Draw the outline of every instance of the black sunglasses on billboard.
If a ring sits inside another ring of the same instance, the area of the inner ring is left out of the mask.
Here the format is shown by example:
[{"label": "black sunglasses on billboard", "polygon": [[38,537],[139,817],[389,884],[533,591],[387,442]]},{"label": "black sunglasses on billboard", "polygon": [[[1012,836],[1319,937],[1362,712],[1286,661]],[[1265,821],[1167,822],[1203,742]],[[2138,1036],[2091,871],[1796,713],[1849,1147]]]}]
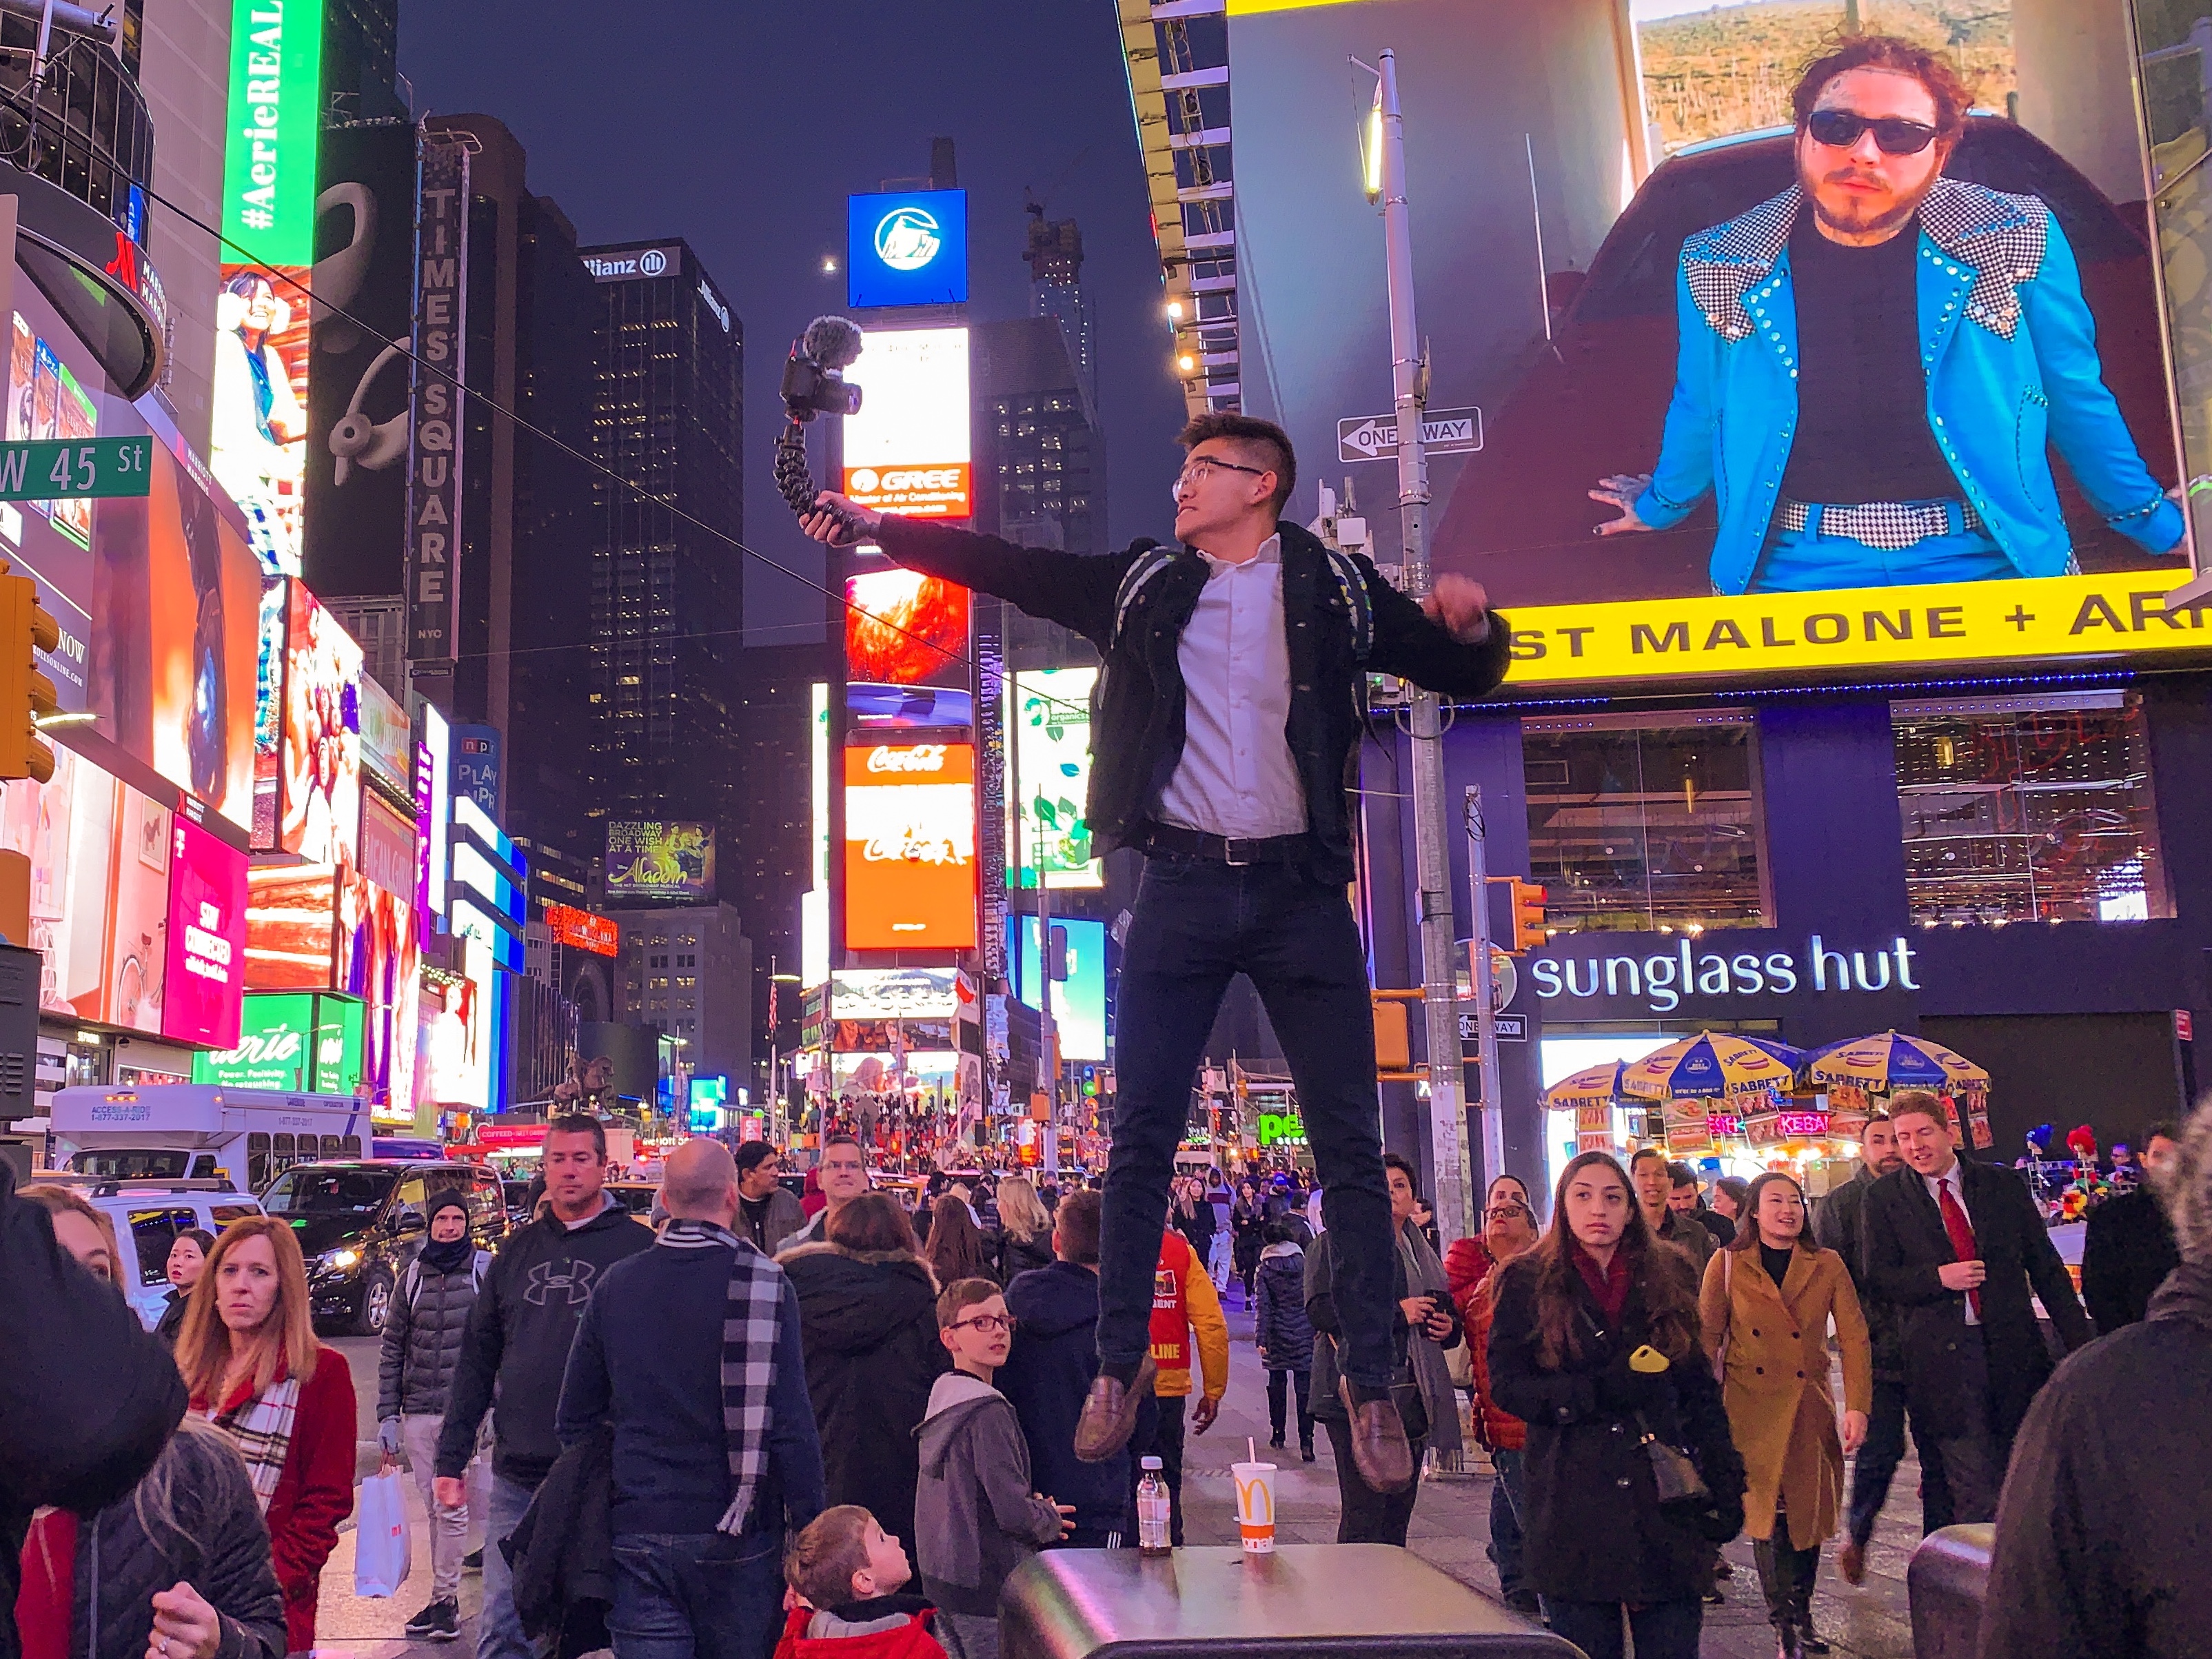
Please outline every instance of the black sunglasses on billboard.
[{"label": "black sunglasses on billboard", "polygon": [[1845,110],[1815,110],[1807,118],[1807,130],[1818,143],[1832,148],[1850,149],[1869,130],[1873,132],[1878,147],[1882,153],[1894,157],[1917,154],[1925,149],[1938,135],[1936,127],[1902,118],[1871,118]]}]

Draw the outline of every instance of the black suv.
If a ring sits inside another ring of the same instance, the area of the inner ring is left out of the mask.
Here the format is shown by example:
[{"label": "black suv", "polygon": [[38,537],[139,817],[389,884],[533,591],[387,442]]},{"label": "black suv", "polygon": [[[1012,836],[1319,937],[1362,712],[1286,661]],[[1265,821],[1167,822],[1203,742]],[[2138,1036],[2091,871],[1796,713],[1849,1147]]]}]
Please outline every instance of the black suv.
[{"label": "black suv", "polygon": [[471,1237],[480,1249],[495,1249],[507,1231],[507,1217],[497,1176],[474,1165],[396,1158],[298,1164],[281,1174],[259,1197],[264,1210],[291,1224],[306,1258],[313,1314],[318,1321],[339,1322],[356,1335],[381,1334],[395,1285],[427,1237],[428,1202],[443,1190],[459,1189],[468,1206]]}]

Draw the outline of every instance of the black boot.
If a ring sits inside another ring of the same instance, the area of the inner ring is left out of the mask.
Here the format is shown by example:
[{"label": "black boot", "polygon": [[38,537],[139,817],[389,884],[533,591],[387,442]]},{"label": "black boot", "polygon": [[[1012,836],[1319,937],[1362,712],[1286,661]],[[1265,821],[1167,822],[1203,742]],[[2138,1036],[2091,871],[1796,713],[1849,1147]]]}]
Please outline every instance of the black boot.
[{"label": "black boot", "polygon": [[1819,1656],[1829,1653],[1831,1646],[1815,1632],[1811,1601],[1819,1568],[1820,1552],[1817,1547],[1798,1553],[1796,1580],[1792,1597],[1792,1617],[1804,1653]]},{"label": "black boot", "polygon": [[1774,1626],[1778,1641],[1777,1659],[1804,1659],[1805,1653],[1797,1628],[1792,1624],[1784,1622]]}]

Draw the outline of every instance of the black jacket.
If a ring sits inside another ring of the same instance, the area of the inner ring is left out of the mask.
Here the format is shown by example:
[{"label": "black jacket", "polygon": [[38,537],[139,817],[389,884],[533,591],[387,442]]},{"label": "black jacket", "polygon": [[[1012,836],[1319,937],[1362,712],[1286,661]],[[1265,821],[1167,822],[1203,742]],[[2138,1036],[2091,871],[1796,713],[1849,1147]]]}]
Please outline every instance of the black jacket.
[{"label": "black jacket", "polygon": [[2147,1317],[2069,1357],[2038,1396],[2022,1426],[2000,1504],[1980,1640],[1984,1659],[2172,1659],[2203,1655],[2212,1624],[2212,1571],[2206,1569],[2205,1540],[2212,1535],[2212,1463],[2202,1430],[2207,1379],[2212,1377],[2212,1265],[2199,1263],[2178,1270],[2153,1297]]},{"label": "black jacket", "polygon": [[1051,1236],[1048,1229],[1025,1241],[1009,1233],[1000,1233],[995,1239],[994,1273],[1002,1284],[1009,1285],[1021,1273],[1049,1267],[1054,1259],[1051,1247]]},{"label": "black jacket", "polygon": [[478,1296],[477,1258],[473,1251],[458,1269],[442,1273],[419,1255],[403,1273],[391,1302],[380,1342],[377,1417],[380,1421],[404,1415],[442,1415],[460,1358],[469,1318]]},{"label": "black jacket", "polygon": [[[1133,1490],[1132,1455],[1127,1447],[1100,1463],[1079,1462],[1073,1449],[1078,1417],[1098,1366],[1095,1337],[1100,1303],[1097,1275],[1092,1268],[1057,1261],[1048,1267],[1018,1275],[1006,1289],[1006,1302],[1018,1322],[1009,1358],[994,1379],[996,1388],[1013,1405],[1029,1448],[1034,1490],[1074,1506],[1073,1525],[1086,1534],[1121,1528]],[[1140,1407],[1133,1443],[1148,1443],[1155,1407],[1149,1401]]]},{"label": "black jacket", "polygon": [[1182,1235],[1198,1257],[1201,1267],[1208,1261],[1218,1224],[1212,1203],[1203,1199],[1194,1200],[1190,1215],[1184,1214],[1179,1206],[1171,1206],[1168,1216],[1169,1224]]},{"label": "black jacket", "polygon": [[611,1520],[613,1431],[603,1426],[563,1452],[538,1485],[526,1511],[511,1536],[498,1544],[511,1565],[514,1604],[526,1634],[536,1642],[557,1631],[556,1659],[569,1659],[610,1646],[605,1620],[613,1601],[617,1572]]},{"label": "black jacket", "polygon": [[932,1384],[951,1363],[939,1335],[935,1313],[936,1286],[927,1267],[913,1253],[849,1253],[836,1245],[804,1246],[781,1261],[799,1299],[807,1385],[821,1446],[827,1505],[857,1504],[870,1510],[884,1530],[912,1544],[919,1461],[915,1432],[925,1418]]},{"label": "black jacket", "polygon": [[1861,1159],[1850,1181],[1832,1188],[1815,1206],[1811,1219],[1816,1242],[1823,1248],[1835,1251],[1845,1264],[1858,1294],[1869,1330],[1875,1380],[1901,1383],[1905,1378],[1897,1308],[1869,1297],[1863,1276],[1861,1224],[1865,1197],[1877,1178],[1868,1164]]},{"label": "black jacket", "polygon": [[[2051,1374],[2053,1365],[2030,1299],[2031,1283],[2069,1352],[2089,1341],[2092,1333],[2066,1270],[2025,1182],[2010,1170],[1960,1160],[1957,1168],[1978,1253],[1988,1270],[1980,1297],[1993,1428],[2008,1448],[2036,1391]],[[1870,1299],[1895,1310],[1910,1411],[1938,1439],[1962,1426],[1958,1344],[1966,1328],[1966,1297],[1942,1287],[1938,1270],[1956,1259],[1937,1206],[1919,1174],[1908,1166],[1875,1181],[1864,1198],[1861,1221],[1862,1281]]]},{"label": "black jacket", "polygon": [[152,1595],[187,1580],[219,1615],[218,1659],[283,1659],[288,1647],[285,1604],[271,1560],[269,1539],[244,1464],[229,1444],[212,1431],[179,1431],[138,1489],[102,1510],[90,1525],[80,1524],[75,1566],[70,1651],[73,1659],[109,1659],[146,1653],[153,1624]]},{"label": "black jacket", "polygon": [[1530,1255],[1509,1263],[1499,1276],[1488,1355],[1492,1396],[1500,1408],[1524,1420],[1525,1570],[1528,1587],[1545,1595],[1570,1600],[1646,1604],[1692,1595],[1706,1533],[1660,1510],[1648,1452],[1639,1444],[1638,1412],[1657,1437],[1690,1453],[1719,1504],[1711,1531],[1730,1536],[1741,1527],[1745,1476],[1717,1382],[1700,1348],[1662,1373],[1647,1376],[1630,1370],[1627,1357],[1650,1339],[1645,1314],[1648,1275],[1686,1271],[1673,1252],[1655,1251],[1643,1279],[1632,1283],[1620,1327],[1606,1332],[1601,1310],[1577,1273],[1569,1278],[1584,1314],[1582,1353],[1547,1369],[1538,1355],[1534,1291],[1540,1264]]},{"label": "black jacket", "polygon": [[0,1659],[15,1659],[19,1650],[14,1620],[21,1547],[31,1511],[44,1504],[94,1512],[131,1490],[152,1466],[185,1411],[187,1394],[169,1351],[121,1297],[109,1291],[58,1247],[47,1212],[15,1197],[11,1170],[0,1162]]},{"label": "black jacket", "polygon": [[1305,1304],[1305,1251],[1295,1245],[1267,1247],[1280,1254],[1263,1255],[1258,1269],[1255,1339],[1267,1370],[1308,1373],[1312,1370],[1315,1329]]},{"label": "black jacket", "polygon": [[562,1451],[554,1425],[564,1371],[576,1328],[599,1277],[614,1263],[653,1246],[654,1235],[611,1200],[599,1215],[572,1231],[549,1212],[504,1241],[468,1318],[459,1361],[450,1387],[437,1449],[436,1474],[460,1478],[474,1450],[477,1431],[498,1388],[494,1473],[529,1486],[543,1480]]},{"label": "black jacket", "polygon": [[[1115,631],[1117,591],[1139,550],[1102,557],[1033,549],[926,522],[886,515],[877,540],[896,562],[985,592],[1086,636],[1105,657],[1093,727],[1095,748],[1086,816],[1098,854],[1139,843],[1182,755],[1186,696],[1178,659],[1179,642],[1208,577],[1204,556],[1185,549],[1139,592]],[[1373,643],[1364,664],[1354,657],[1350,611],[1318,539],[1287,520],[1279,525],[1291,696],[1286,736],[1304,785],[1316,879],[1349,882],[1353,873],[1345,784],[1346,763],[1361,728],[1364,672],[1393,673],[1450,698],[1477,699],[1501,682],[1508,663],[1509,627],[1494,613],[1483,643],[1462,646],[1382,578],[1365,557],[1355,556],[1370,599]]]},{"label": "black jacket", "polygon": [[2154,1293],[2180,1261],[2174,1231],[2162,1206],[2148,1188],[2141,1188],[2106,1200],[2091,1211],[2087,1223],[2081,1265],[2081,1287],[2087,1310],[2100,1335],[2144,1319]]}]

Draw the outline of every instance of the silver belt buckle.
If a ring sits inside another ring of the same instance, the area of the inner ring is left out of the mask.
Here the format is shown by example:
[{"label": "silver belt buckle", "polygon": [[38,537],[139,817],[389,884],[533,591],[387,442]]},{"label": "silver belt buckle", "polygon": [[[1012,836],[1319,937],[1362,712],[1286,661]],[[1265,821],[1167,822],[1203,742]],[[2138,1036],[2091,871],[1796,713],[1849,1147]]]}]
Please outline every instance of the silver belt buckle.
[{"label": "silver belt buckle", "polygon": [[1224,836],[1224,864],[1230,867],[1249,867],[1251,862],[1250,859],[1241,859],[1237,856],[1234,850],[1239,843],[1237,839]]}]

